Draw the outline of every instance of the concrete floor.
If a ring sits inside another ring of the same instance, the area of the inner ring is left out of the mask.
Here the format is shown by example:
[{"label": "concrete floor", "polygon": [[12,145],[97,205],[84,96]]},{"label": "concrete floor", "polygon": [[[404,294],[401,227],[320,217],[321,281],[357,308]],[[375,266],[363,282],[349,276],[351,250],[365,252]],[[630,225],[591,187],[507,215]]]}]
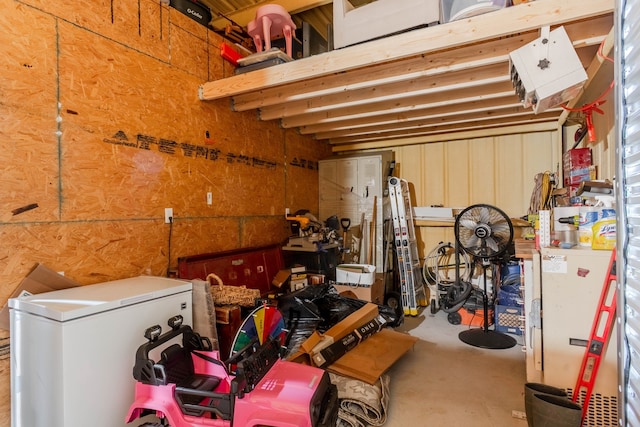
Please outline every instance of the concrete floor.
[{"label": "concrete floor", "polygon": [[518,341],[514,348],[503,350],[491,350],[474,347],[459,340],[458,333],[470,327],[448,324],[446,313],[440,311],[433,316],[427,308],[416,317],[407,317],[403,325],[397,329],[420,338],[413,349],[403,356],[390,370],[390,402],[386,427],[427,426],[442,427],[472,426],[477,427],[527,427],[527,421],[513,416],[513,411],[524,416],[524,385],[526,381],[525,358],[522,348],[522,336],[511,335]]}]

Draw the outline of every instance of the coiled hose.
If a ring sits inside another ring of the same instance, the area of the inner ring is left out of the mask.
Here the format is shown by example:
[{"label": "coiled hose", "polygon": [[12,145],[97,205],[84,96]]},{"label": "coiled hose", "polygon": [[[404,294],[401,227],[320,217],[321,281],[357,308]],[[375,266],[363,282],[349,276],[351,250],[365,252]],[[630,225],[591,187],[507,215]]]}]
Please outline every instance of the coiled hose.
[{"label": "coiled hose", "polygon": [[[464,304],[471,293],[472,287],[470,280],[472,273],[472,263],[468,254],[463,251],[459,251],[459,257],[456,258],[455,249],[453,245],[449,242],[445,243],[441,242],[432,249],[426,257],[423,266],[423,277],[426,283],[433,283],[437,289],[439,302],[442,310],[448,313],[457,312]],[[452,266],[456,274],[454,278],[450,277]]]}]

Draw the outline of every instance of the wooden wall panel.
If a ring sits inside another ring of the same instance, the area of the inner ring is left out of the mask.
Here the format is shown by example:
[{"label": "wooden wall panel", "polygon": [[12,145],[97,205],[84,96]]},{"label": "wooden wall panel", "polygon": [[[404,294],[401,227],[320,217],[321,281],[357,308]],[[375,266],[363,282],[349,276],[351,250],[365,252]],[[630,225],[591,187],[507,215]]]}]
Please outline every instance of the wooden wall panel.
[{"label": "wooden wall panel", "polygon": [[469,204],[471,197],[470,176],[469,141],[465,140],[453,141],[446,144],[445,149],[445,185],[447,197],[445,201],[445,206],[458,207],[463,207]]},{"label": "wooden wall panel", "polygon": [[470,172],[469,181],[469,191],[468,204],[487,203],[493,203],[496,197],[497,178],[496,175],[497,170],[506,166],[495,157],[498,155],[495,145],[496,143],[494,138],[479,138],[470,142],[468,147],[469,151],[467,155]]},{"label": "wooden wall panel", "polygon": [[534,185],[533,178],[536,173],[556,169],[558,161],[558,138],[555,132],[541,132],[537,133],[434,143],[408,147],[394,147],[398,176],[408,180],[415,186],[417,207],[441,204],[448,207],[463,208],[471,204],[480,203],[494,204],[506,211],[510,216],[523,216],[526,212]]},{"label": "wooden wall panel", "polygon": [[[198,85],[233,71],[219,58],[220,37],[157,0],[25,1],[0,0],[0,24],[4,30],[0,35],[0,145],[0,306],[37,263],[42,263],[84,285],[144,274],[163,276],[176,267],[178,257],[284,242],[290,231],[284,216],[285,205],[318,207],[318,170],[299,166],[301,161],[312,165],[331,152],[327,144],[257,120],[255,112],[233,113],[227,100],[203,102],[198,99]],[[10,409],[8,360],[0,360],[0,425],[8,424]],[[174,208],[174,225],[164,223],[164,207]],[[13,215],[13,210],[37,203],[37,208]],[[213,205],[206,204],[206,192],[213,194]]]},{"label": "wooden wall panel", "polygon": [[523,148],[523,157],[527,161],[523,163],[521,174],[523,178],[522,183],[522,193],[528,195],[527,206],[529,206],[531,195],[535,187],[535,178],[538,173],[549,172],[561,172],[561,146],[560,139],[556,133],[541,133],[537,134],[522,135],[521,137]]},{"label": "wooden wall panel", "polygon": [[[57,166],[58,150],[55,135],[56,128],[53,120],[34,115],[25,110],[19,110],[0,104],[0,115],[2,115],[4,124],[0,126],[0,139],[2,146],[0,153],[0,175],[2,179],[0,194],[0,222],[52,221],[59,219],[58,179],[59,175]],[[20,209],[28,209],[21,213]]]},{"label": "wooden wall panel", "polygon": [[98,34],[104,34],[106,28],[112,25],[113,20],[111,10],[112,0],[78,0],[73,2],[67,1],[52,2],[47,0],[27,0],[21,2],[47,14],[58,17],[82,28],[90,28]]},{"label": "wooden wall panel", "polygon": [[[222,58],[220,54],[220,45],[222,41],[220,37],[210,37],[208,40],[208,72],[209,76],[206,81],[218,80],[233,75],[233,66],[227,61]],[[226,71],[225,66],[231,69]],[[230,101],[225,100],[228,106]]]},{"label": "wooden wall panel", "polygon": [[[409,147],[398,147],[394,148],[398,169],[398,175],[410,181],[415,192],[416,206],[442,205],[454,208],[463,208],[474,203],[487,203],[498,207],[512,217],[519,217],[526,214],[533,189],[535,174],[549,170],[555,170],[559,156],[558,138],[556,132],[543,132],[530,134],[515,135],[438,143],[431,143]],[[454,242],[453,223],[451,226],[425,227],[418,227],[419,253],[422,258],[440,242]]]},{"label": "wooden wall panel", "polygon": [[[169,45],[169,8],[160,2],[153,0],[142,0],[138,2],[140,10],[138,23],[137,30],[137,36],[128,34],[124,41],[127,45],[134,46],[138,50],[146,53],[164,62],[167,62],[170,54]],[[119,0],[118,2],[114,2],[114,6],[118,6],[123,3],[131,4],[130,0]]]},{"label": "wooden wall panel", "polygon": [[416,199],[417,206],[444,205],[445,201],[445,187],[442,183],[445,175],[444,148],[444,144],[437,143],[435,144],[427,144],[423,146],[423,157],[425,162],[422,168],[423,172],[423,185],[420,186],[420,196]]},{"label": "wooden wall panel", "polygon": [[453,226],[444,227],[418,227],[416,231],[418,239],[419,256],[421,260],[424,260],[428,253],[440,243],[443,242],[448,242],[455,243],[455,238]]},{"label": "wooden wall panel", "polygon": [[[53,18],[11,1],[1,0],[0,26],[8,32],[9,40],[0,44],[0,114],[2,118],[0,128],[0,175],[2,179],[0,194],[0,221],[50,221],[58,218],[58,172],[57,168],[58,148],[56,140],[56,57],[55,52],[56,36]],[[40,36],[35,38],[28,34],[13,34],[11,29],[27,27]],[[38,207],[16,215],[11,211],[28,206],[38,202]]]},{"label": "wooden wall panel", "polygon": [[[410,183],[423,182],[423,172],[425,163],[422,146],[420,145],[416,145],[412,146],[408,146],[396,152],[396,164],[398,167],[397,174]],[[413,203],[418,203],[418,195],[412,191],[411,197]]]},{"label": "wooden wall panel", "polygon": [[[0,15],[0,25],[4,30],[6,36],[10,36],[9,42],[0,44],[0,71],[3,78],[0,81],[0,104],[11,108],[24,110],[36,116],[47,117],[55,116],[56,110],[54,102],[56,94],[56,36],[55,19],[16,2],[8,0],[0,0],[2,11]],[[30,28],[31,33],[14,32],[13,28]],[[39,37],[33,38],[32,33],[37,33]]]},{"label": "wooden wall panel", "polygon": [[5,286],[1,288],[0,299],[4,302],[19,283],[37,263],[42,263],[58,271],[64,271],[66,275],[82,284],[89,284],[145,274],[165,276],[167,272],[169,232],[171,228],[171,267],[175,266],[177,257],[233,249],[239,247],[242,218],[177,218],[171,227],[161,219],[139,220],[62,222],[57,224],[42,223],[6,225],[0,228],[0,237],[4,243],[16,240],[16,244],[5,244],[0,247],[1,274],[13,283],[13,287]]},{"label": "wooden wall panel", "polygon": [[[291,235],[289,223],[285,219],[284,212],[278,216],[244,217],[240,223],[240,235],[242,240],[238,246],[243,247],[250,247],[263,246],[284,241]],[[224,229],[220,229],[220,233],[224,236]]]},{"label": "wooden wall panel", "polygon": [[[156,0],[141,0],[134,2],[127,0],[82,0],[73,2],[69,1],[26,0],[22,2],[80,28],[87,29],[94,33],[123,44],[133,47],[138,51],[143,52],[167,63],[170,57],[169,40],[169,20],[171,9]],[[199,34],[200,38],[206,38],[207,31],[202,26],[198,30],[195,25],[191,28],[193,33]],[[173,21],[178,21],[181,17],[173,17]],[[183,27],[189,25],[180,23]]]},{"label": "wooden wall panel", "polygon": [[[304,209],[308,210],[322,222],[328,218],[319,218],[318,194],[315,190],[315,186],[310,188],[308,184],[318,177],[318,162],[313,159],[325,158],[331,156],[331,151],[329,146],[314,144],[308,144],[306,137],[292,130],[287,130],[285,134],[285,146],[287,162],[286,170],[287,180],[284,197],[285,208],[289,208],[291,213]],[[284,215],[284,209],[283,211],[273,213]]]},{"label": "wooden wall panel", "polygon": [[[116,216],[162,215],[163,207],[173,207],[177,216],[201,215],[206,213],[223,215],[227,209],[245,209],[240,213],[252,215],[268,213],[275,210],[273,203],[262,203],[276,195],[283,184],[282,139],[283,132],[275,123],[260,124],[252,113],[215,113],[216,118],[224,117],[227,121],[203,119],[201,103],[195,96],[200,80],[162,64],[110,40],[101,39],[91,45],[83,38],[90,37],[82,30],[64,23],[60,25],[61,39],[69,48],[61,52],[61,68],[71,70],[61,78],[64,139],[69,145],[64,147],[63,169],[67,186],[64,190],[69,206],[65,212],[70,218],[97,215],[109,218]],[[110,179],[118,190],[113,193],[113,188],[97,187],[91,183]],[[204,211],[207,190],[214,194],[214,208]],[[255,180],[240,183],[244,174],[240,171],[250,172]],[[235,191],[222,191],[221,181],[227,183]],[[75,213],[77,206],[85,207],[85,214]],[[261,203],[244,203],[250,196]],[[211,144],[206,144],[206,131],[210,134]],[[184,82],[179,87],[173,83],[178,80]],[[139,191],[146,187],[149,191]]]},{"label": "wooden wall panel", "polygon": [[615,149],[616,145],[615,112],[615,101],[613,91],[605,98],[605,103],[599,107],[605,114],[593,113],[594,129],[596,133],[596,142],[592,143],[588,142],[588,137],[586,137],[581,146],[591,147],[594,163],[598,165],[597,170],[597,179],[607,179],[612,180],[615,176],[616,156]]},{"label": "wooden wall panel", "polygon": [[527,190],[522,184],[523,180],[523,166],[528,160],[524,155],[522,142],[516,138],[510,137],[498,137],[496,140],[496,149],[495,190],[492,204],[512,216],[521,216],[527,213],[524,209],[523,202],[529,199],[533,186]]},{"label": "wooden wall panel", "polygon": [[[192,33],[180,26],[172,24],[170,27],[171,34],[170,57],[170,61],[173,66],[177,68],[196,75],[201,81],[205,81],[208,77],[208,45],[205,32],[204,39]],[[197,25],[202,28],[199,24],[172,9],[172,16],[177,15],[183,20],[188,20],[190,24]]]}]

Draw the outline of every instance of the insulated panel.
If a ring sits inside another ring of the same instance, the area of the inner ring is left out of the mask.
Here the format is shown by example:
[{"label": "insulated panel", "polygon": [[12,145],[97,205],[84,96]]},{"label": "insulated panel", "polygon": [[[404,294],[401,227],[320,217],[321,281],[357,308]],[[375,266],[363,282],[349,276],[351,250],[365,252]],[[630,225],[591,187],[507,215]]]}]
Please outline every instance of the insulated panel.
[{"label": "insulated panel", "polygon": [[640,82],[640,71],[637,66],[640,59],[638,47],[640,43],[640,4],[636,2],[626,2],[618,1],[616,15],[616,82],[622,82],[616,96],[616,151],[618,155],[616,166],[616,174],[620,182],[616,188],[618,222],[626,226],[617,228],[618,238],[618,271],[621,290],[618,301],[618,317],[621,325],[619,365],[624,368],[619,371],[619,380],[622,402],[621,425],[626,426],[640,425],[640,282],[640,131],[638,127],[640,107],[640,94],[637,89]]}]

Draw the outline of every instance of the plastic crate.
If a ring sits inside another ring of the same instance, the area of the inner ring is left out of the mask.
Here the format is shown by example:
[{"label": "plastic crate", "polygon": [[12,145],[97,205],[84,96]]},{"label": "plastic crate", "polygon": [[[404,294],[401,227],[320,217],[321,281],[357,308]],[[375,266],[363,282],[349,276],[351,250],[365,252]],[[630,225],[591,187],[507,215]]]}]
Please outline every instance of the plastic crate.
[{"label": "plastic crate", "polygon": [[524,327],[524,320],[523,307],[513,306],[495,305],[495,331],[517,335],[522,335]]},{"label": "plastic crate", "polygon": [[336,282],[342,284],[352,284],[360,286],[372,286],[375,281],[376,265],[360,264],[341,264],[336,267]]}]

